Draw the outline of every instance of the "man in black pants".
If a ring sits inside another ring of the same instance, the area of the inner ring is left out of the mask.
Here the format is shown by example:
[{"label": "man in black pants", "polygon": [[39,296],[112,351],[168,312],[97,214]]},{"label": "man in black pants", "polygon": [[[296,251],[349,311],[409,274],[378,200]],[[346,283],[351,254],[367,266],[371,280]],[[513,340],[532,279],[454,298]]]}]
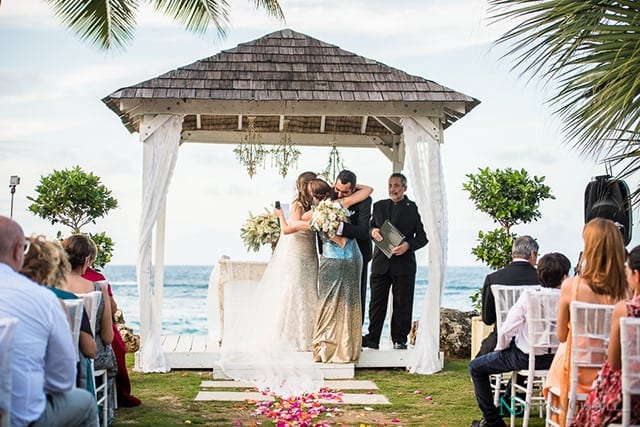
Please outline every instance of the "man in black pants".
[{"label": "man in black pants", "polygon": [[369,308],[369,325],[368,334],[363,337],[363,347],[378,349],[387,309],[387,303],[390,289],[393,295],[393,311],[391,321],[391,335],[395,349],[407,349],[407,337],[411,328],[416,268],[415,251],[425,246],[428,241],[416,204],[405,196],[407,185],[407,178],[398,172],[389,177],[388,186],[389,199],[381,200],[374,204],[371,222],[371,237],[377,241],[381,241],[380,228],[387,220],[406,237],[398,246],[394,247],[390,259],[376,247],[373,256],[371,280],[371,298]]},{"label": "man in black pants", "polygon": [[[370,196],[364,200],[349,207],[350,214],[349,221],[341,224],[337,232],[338,235],[350,238],[355,238],[363,259],[361,274],[361,302],[362,318],[364,322],[364,314],[366,298],[368,262],[371,260],[372,248],[371,240],[369,234],[369,225],[371,214],[371,210],[372,200]],[[352,172],[348,170],[342,170],[337,176],[334,188],[338,199],[351,195],[356,190],[356,175]]]}]

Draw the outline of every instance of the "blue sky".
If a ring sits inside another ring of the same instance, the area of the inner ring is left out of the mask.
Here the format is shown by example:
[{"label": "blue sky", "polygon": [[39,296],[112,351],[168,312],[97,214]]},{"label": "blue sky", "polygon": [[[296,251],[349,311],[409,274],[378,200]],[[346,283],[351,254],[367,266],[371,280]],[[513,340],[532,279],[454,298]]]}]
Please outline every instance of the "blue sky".
[{"label": "blue sky", "polygon": [[[487,25],[483,0],[415,0],[390,3],[379,1],[330,1],[286,0],[281,1],[288,22],[282,24],[253,11],[248,1],[234,1],[228,38],[220,41],[213,32],[203,39],[186,32],[162,16],[144,9],[133,44],[125,52],[104,54],[84,44],[59,25],[43,0],[3,0],[0,9],[0,179],[8,184],[10,175],[19,175],[22,180],[15,193],[14,216],[26,232],[53,236],[57,229],[28,212],[29,200],[42,175],[77,165],[100,176],[119,201],[120,207],[86,231],[106,231],[116,242],[114,264],[134,264],[141,195],[142,146],[136,134],[130,135],[117,118],[100,100],[109,93],[278,30],[289,28],[475,97],[483,102],[469,114],[445,131],[442,152],[447,193],[449,226],[448,259],[450,265],[480,265],[469,251],[476,243],[477,231],[495,228],[485,215],[475,211],[462,186],[466,175],[482,168],[524,168],[532,175],[544,176],[556,199],[542,202],[542,218],[536,223],[514,227],[514,233],[532,235],[540,242],[541,252],[561,251],[575,262],[582,243],[584,189],[592,176],[604,174],[604,167],[592,159],[581,158],[561,136],[560,125],[544,102],[544,92],[539,83],[526,84],[500,57],[500,49],[491,49],[491,43],[504,28]],[[212,264],[224,253],[235,259],[267,259],[269,252],[246,253],[238,232],[249,211],[258,213],[275,200],[291,200],[296,171],[325,169],[329,148],[304,148],[296,170],[284,179],[269,167],[250,179],[228,145],[186,144],[182,146],[168,197],[166,264]],[[386,198],[386,181],[392,166],[379,151],[341,149],[345,165],[357,173],[360,181],[374,186],[373,200]],[[0,195],[0,213],[9,214],[10,197],[8,186]],[[426,264],[427,251],[420,251],[421,264]]]}]

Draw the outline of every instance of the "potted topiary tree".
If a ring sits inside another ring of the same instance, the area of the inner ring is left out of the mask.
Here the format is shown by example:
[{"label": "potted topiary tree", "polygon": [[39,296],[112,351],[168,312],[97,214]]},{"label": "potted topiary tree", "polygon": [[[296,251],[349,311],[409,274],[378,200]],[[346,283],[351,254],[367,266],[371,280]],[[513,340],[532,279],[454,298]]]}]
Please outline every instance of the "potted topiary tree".
[{"label": "potted topiary tree", "polygon": [[[530,176],[526,170],[514,170],[510,168],[492,170],[488,167],[479,169],[478,174],[467,174],[468,181],[463,184],[463,189],[469,192],[469,199],[473,202],[476,209],[489,215],[495,223],[500,224],[499,228],[486,232],[478,231],[478,245],[470,250],[473,255],[493,270],[497,270],[506,266],[511,262],[511,251],[513,242],[517,236],[511,229],[516,225],[537,220],[541,217],[540,202],[546,199],[556,199],[551,193],[551,188],[544,183],[545,177]],[[483,324],[480,315],[472,318],[472,357],[475,355],[483,338],[490,332],[491,328]],[[470,297],[474,308],[480,311],[482,302],[481,287]]]},{"label": "potted topiary tree", "polygon": [[[60,171],[54,170],[50,175],[41,176],[39,185],[35,189],[37,197],[27,197],[32,203],[28,209],[34,214],[55,224],[61,224],[69,228],[73,234],[81,232],[81,228],[90,223],[96,224],[96,219],[104,217],[111,210],[118,206],[117,200],[111,195],[111,191],[101,183],[100,178],[92,173],[87,173],[78,166]],[[114,242],[104,231],[97,233],[88,233],[98,248],[98,255],[92,266],[98,270],[104,267],[111,259]],[[57,238],[62,238],[62,231],[57,231]]]}]

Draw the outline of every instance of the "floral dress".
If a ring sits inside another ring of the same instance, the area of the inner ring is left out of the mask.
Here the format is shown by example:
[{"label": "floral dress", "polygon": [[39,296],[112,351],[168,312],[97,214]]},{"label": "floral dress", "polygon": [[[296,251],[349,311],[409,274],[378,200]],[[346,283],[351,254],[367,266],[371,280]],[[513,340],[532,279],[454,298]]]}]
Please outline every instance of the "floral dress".
[{"label": "floral dress", "polygon": [[[612,423],[620,423],[622,415],[622,403],[621,370],[616,370],[612,369],[607,359],[604,364],[593,384],[590,392],[585,403],[575,418],[571,422],[571,427],[585,427],[606,426]],[[640,296],[627,301],[627,317],[640,317]],[[636,424],[640,423],[640,399],[632,395],[631,424]]]}]

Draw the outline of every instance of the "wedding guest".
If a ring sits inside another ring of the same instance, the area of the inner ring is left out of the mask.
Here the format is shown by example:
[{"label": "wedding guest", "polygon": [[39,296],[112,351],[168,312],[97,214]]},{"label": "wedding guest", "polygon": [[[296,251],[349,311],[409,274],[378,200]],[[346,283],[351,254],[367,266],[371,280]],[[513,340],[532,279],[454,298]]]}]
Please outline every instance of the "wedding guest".
[{"label": "wedding guest", "polygon": [[[114,339],[111,344],[117,362],[118,372],[115,378],[117,394],[117,401],[119,406],[128,407],[137,406],[141,404],[141,400],[131,394],[131,384],[126,364],[126,354],[127,348],[125,343],[115,322],[112,322]],[[105,276],[90,267],[88,267],[82,277],[93,282],[106,281]],[[107,290],[110,297],[110,302],[112,315],[113,317],[118,309],[117,304],[113,296],[111,285],[107,282]]]},{"label": "wedding guest", "polygon": [[75,387],[76,371],[76,353],[66,315],[55,295],[45,288],[18,273],[24,264],[24,253],[30,249],[20,226],[15,221],[0,215],[0,317],[12,317],[18,319],[14,337],[11,370],[12,379],[11,402],[11,421],[13,426],[57,427],[70,426],[98,426],[94,397],[89,392]]},{"label": "wedding guest", "polygon": [[[594,218],[585,225],[582,234],[584,245],[577,276],[566,279],[562,286],[559,305],[557,334],[561,343],[556,353],[543,388],[543,393],[546,397],[550,388],[555,387],[561,391],[561,402],[554,402],[553,405],[559,405],[561,411],[559,424],[565,426],[568,395],[570,380],[569,376],[571,361],[571,354],[567,352],[567,344],[570,340],[570,301],[579,301],[595,304],[614,304],[629,296],[624,264],[626,253],[621,232],[613,221],[602,218]],[[597,374],[599,368],[580,368],[577,381],[577,393],[589,393],[591,385]]]},{"label": "wedding guest", "polygon": [[[571,423],[571,427],[587,427],[606,426],[622,423],[622,394],[620,326],[620,318],[627,317],[640,317],[640,246],[635,246],[628,255],[626,266],[626,276],[629,287],[635,295],[630,299],[620,301],[615,305],[611,322],[611,332],[608,347],[608,357],[593,384],[586,401]],[[631,425],[640,425],[640,399],[632,395],[631,402]]]},{"label": "wedding guest", "polygon": [[511,252],[512,260],[510,264],[503,268],[487,275],[484,282],[482,290],[482,320],[487,325],[495,325],[490,334],[482,341],[480,349],[476,357],[492,352],[497,343],[496,316],[495,302],[491,287],[494,284],[510,285],[514,286],[527,285],[537,285],[539,282],[535,266],[536,264],[539,247],[537,242],[530,236],[525,235],[519,237],[514,241]]},{"label": "wedding guest", "polygon": [[[349,207],[350,215],[347,222],[341,222],[336,235],[356,239],[357,244],[362,256],[363,265],[361,271],[361,279],[360,288],[361,296],[362,318],[364,320],[365,307],[367,291],[367,287],[368,265],[371,259],[372,251],[372,245],[369,233],[369,227],[371,215],[372,200],[370,196],[364,200],[354,204]],[[339,201],[351,195],[356,191],[357,179],[356,174],[349,170],[342,170],[338,174],[333,188]]]},{"label": "wedding guest", "polygon": [[393,173],[388,180],[388,193],[390,198],[376,202],[373,207],[373,212],[370,224],[370,235],[377,241],[383,240],[379,229],[387,220],[406,237],[398,246],[392,248],[392,255],[389,259],[377,246],[374,251],[372,263],[370,284],[371,288],[371,297],[369,307],[369,323],[368,334],[362,338],[362,346],[378,349],[387,309],[387,305],[390,289],[393,295],[393,311],[391,319],[391,336],[395,349],[407,349],[407,337],[411,329],[412,313],[415,284],[416,264],[415,251],[425,246],[428,241],[416,204],[405,195],[407,188],[407,179],[402,173]]},{"label": "wedding guest", "polygon": [[[471,423],[471,427],[498,427],[506,425],[500,415],[500,411],[494,404],[490,381],[490,375],[507,372],[517,371],[528,367],[529,359],[529,348],[527,314],[529,302],[528,293],[523,293],[509,311],[505,320],[498,332],[497,346],[493,352],[477,357],[470,362],[469,368],[474,387],[475,396],[482,414],[482,419]],[[571,265],[569,259],[561,253],[550,253],[543,256],[538,262],[537,274],[542,287],[556,290],[558,298],[560,294],[559,289],[562,282],[568,275]],[[540,353],[536,355],[536,369],[548,369],[553,359],[553,354]]]},{"label": "wedding guest", "polygon": [[[65,254],[60,245],[56,242],[49,241],[43,236],[33,236],[26,239],[29,241],[29,249],[25,255],[23,266],[20,273],[26,276],[35,282],[52,290],[55,295],[60,299],[77,299],[76,295],[54,287],[59,277],[59,272],[69,271],[70,267]],[[87,314],[83,309],[83,314],[79,338],[79,347],[82,354],[89,358],[94,358],[96,354],[97,349]],[[77,385],[86,389],[86,373],[82,377],[85,381]],[[56,247],[60,248],[60,252]]]},{"label": "wedding guest", "polygon": [[[66,277],[66,283],[64,289],[75,294],[82,294],[97,291],[103,293],[98,308],[95,326],[95,338],[97,346],[97,353],[94,363],[95,369],[106,369],[108,378],[108,390],[112,389],[113,381],[118,372],[117,363],[111,344],[114,338],[110,300],[107,289],[105,285],[87,280],[82,277],[97,255],[97,248],[89,236],[84,234],[75,234],[63,240],[62,245],[66,252],[71,266],[71,271]],[[108,424],[112,426],[115,416],[115,396],[109,392],[108,411]]]}]

